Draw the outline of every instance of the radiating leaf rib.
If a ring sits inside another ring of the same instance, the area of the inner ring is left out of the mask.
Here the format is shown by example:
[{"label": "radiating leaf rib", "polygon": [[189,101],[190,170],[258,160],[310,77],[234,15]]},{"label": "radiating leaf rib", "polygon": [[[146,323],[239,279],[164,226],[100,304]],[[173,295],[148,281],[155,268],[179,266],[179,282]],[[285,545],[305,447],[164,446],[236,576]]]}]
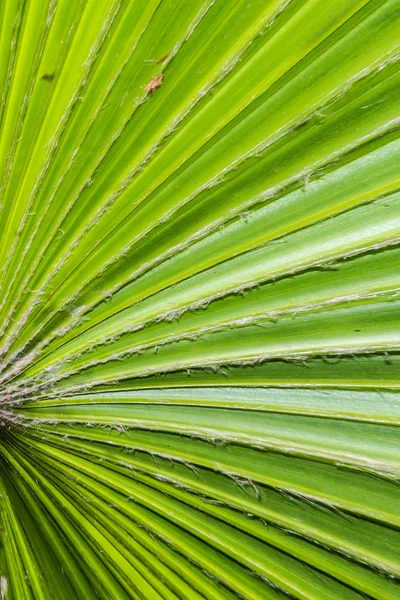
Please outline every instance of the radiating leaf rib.
[{"label": "radiating leaf rib", "polygon": [[[245,535],[238,532],[234,533],[237,546],[234,551],[228,549],[225,540],[229,540],[229,535],[232,530],[220,523],[218,527],[219,531],[218,540],[212,535],[214,545],[223,549],[234,556],[239,557],[242,562],[257,572],[268,574],[273,579],[278,576],[276,572],[278,565],[286,562],[283,555],[280,558],[279,562],[275,564],[275,575],[271,565],[267,571],[262,566],[262,554],[267,558],[268,552],[266,547],[261,551],[262,546],[254,540],[249,546]],[[176,511],[176,502],[169,498],[153,493],[152,496],[153,510],[169,518],[175,516],[179,524],[195,532],[207,541],[211,538],[203,527],[212,522],[206,515],[201,516],[201,522],[196,516],[196,512],[180,504],[179,515]],[[134,496],[137,502],[142,503],[149,492],[144,487],[137,483],[131,487],[131,492]],[[292,561],[291,566],[287,572],[289,573],[295,570],[295,565]],[[316,593],[311,591],[313,586],[311,585],[307,593],[313,596]],[[269,560],[270,566],[274,556],[269,552]],[[115,479],[111,479],[114,483],[118,489],[119,485]],[[83,462],[79,461],[80,469],[84,466]],[[246,559],[244,553],[247,548],[247,552]],[[168,513],[165,512],[168,505]],[[347,594],[343,589],[342,593]],[[123,487],[123,482],[121,479],[121,484]],[[183,517],[186,520],[182,522]]]},{"label": "radiating leaf rib", "polygon": [[[152,481],[158,486],[156,479],[162,481],[164,486],[170,481],[172,482],[176,477],[175,469],[177,468],[177,465],[175,466],[174,473],[166,476],[157,476],[157,473],[159,473],[160,467],[158,466],[159,460],[155,466],[154,462],[148,462],[143,465],[143,471],[149,470],[156,476],[155,480],[146,478],[148,484],[152,486]],[[207,494],[207,487],[201,488],[199,481],[199,472],[196,467],[197,477],[196,474],[193,478],[193,471],[186,468],[187,475],[190,475],[189,482],[186,476],[186,481],[182,480],[180,485],[179,482],[179,477],[176,481],[176,487],[179,489],[186,490],[186,491],[190,490],[193,485]],[[133,462],[131,457],[127,458],[128,462],[121,463],[122,466],[116,468],[122,472],[129,473],[128,468],[134,468],[134,478],[141,477],[138,474],[137,469],[140,468],[140,460],[138,463],[137,459],[133,459]],[[275,533],[269,529],[262,534],[262,529],[259,533],[260,536],[266,535],[269,540],[275,545],[278,544],[279,548],[279,541],[287,534],[279,533],[279,529]],[[246,500],[248,505],[247,510],[249,510],[249,505],[251,506],[252,502],[248,494],[242,494]],[[219,496],[220,504],[223,497],[226,502],[232,503],[232,498],[226,496]],[[87,445],[85,451],[84,449],[85,454],[91,454],[92,445]],[[215,496],[216,488],[216,481],[213,481],[213,485],[210,489],[214,490],[213,493],[215,498],[219,497]],[[78,447],[73,444],[72,439],[68,443],[69,447],[74,447],[77,449]],[[259,494],[254,499],[260,508],[259,504],[260,498]],[[179,492],[175,492],[173,488],[166,488],[166,491],[171,490],[173,494],[177,493]],[[106,453],[103,453],[103,456],[110,458],[110,452]],[[208,504],[208,508],[207,510],[212,512],[212,505]],[[282,496],[279,503],[280,509],[282,508]],[[294,541],[294,548],[292,545],[292,551],[295,552],[295,547],[296,545]],[[264,515],[267,518],[271,516],[271,512],[268,513],[268,508],[267,510],[268,517]],[[347,526],[349,526],[349,520],[347,517],[346,522]],[[291,521],[291,527],[297,521]],[[236,496],[237,494],[237,489],[233,488]],[[368,575],[364,574],[364,579],[368,578]],[[360,529],[358,529],[358,538],[360,534]],[[270,506],[271,498],[267,506],[271,507]],[[245,530],[247,526],[243,523],[244,528]],[[281,510],[280,511],[280,519],[282,516]],[[202,473],[202,480],[204,477],[204,473]],[[330,539],[330,543],[332,543],[332,536]],[[251,509],[254,511],[254,504]],[[99,453],[99,448],[95,451]],[[327,538],[325,538],[325,543],[327,543]],[[381,563],[379,568],[383,568]],[[118,453],[116,453],[116,458],[118,457]],[[352,549],[354,553],[354,544]],[[283,547],[287,549],[288,545]],[[347,552],[349,552],[349,548],[347,548]],[[132,471],[129,475],[132,476]],[[301,549],[301,544],[299,541],[300,547]],[[289,525],[286,523],[286,527]],[[314,530],[314,536],[315,534],[315,528]],[[303,515],[303,520],[305,515]],[[185,484],[182,482],[185,481]],[[169,468],[167,472],[170,470]],[[263,494],[266,492],[262,492]],[[225,513],[226,516],[226,510]],[[381,550],[382,553],[382,547]]]},{"label": "radiating leaf rib", "polygon": [[[98,237],[98,227],[96,227],[96,234]],[[252,131],[252,129],[249,130]]]},{"label": "radiating leaf rib", "polygon": [[399,499],[399,239],[399,5],[398,0],[340,0],[330,5],[319,0],[109,0],[100,3],[93,0],[6,0],[0,7],[0,596],[6,600],[127,599],[263,600],[267,598],[396,600],[400,575]]}]

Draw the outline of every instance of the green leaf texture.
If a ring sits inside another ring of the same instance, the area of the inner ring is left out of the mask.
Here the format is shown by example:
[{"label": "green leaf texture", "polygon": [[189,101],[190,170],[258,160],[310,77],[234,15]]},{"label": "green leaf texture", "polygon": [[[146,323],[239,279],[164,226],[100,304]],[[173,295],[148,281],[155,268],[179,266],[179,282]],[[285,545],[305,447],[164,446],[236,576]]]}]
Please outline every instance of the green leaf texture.
[{"label": "green leaf texture", "polygon": [[1,493],[0,597],[9,600],[285,600],[397,600],[400,596],[400,243],[400,1],[392,0],[4,0],[0,4],[0,456]]}]

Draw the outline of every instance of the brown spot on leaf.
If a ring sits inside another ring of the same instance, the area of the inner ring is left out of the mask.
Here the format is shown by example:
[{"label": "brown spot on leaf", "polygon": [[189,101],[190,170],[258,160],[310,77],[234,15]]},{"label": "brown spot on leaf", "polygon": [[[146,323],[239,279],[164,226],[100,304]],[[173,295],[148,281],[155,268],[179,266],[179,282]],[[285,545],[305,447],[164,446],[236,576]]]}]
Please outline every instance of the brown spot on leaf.
[{"label": "brown spot on leaf", "polygon": [[53,81],[55,73],[51,73],[49,74],[44,74],[41,78],[42,80],[49,81],[49,82]]},{"label": "brown spot on leaf", "polygon": [[150,82],[145,88],[145,92],[152,92],[158,88],[162,85],[164,79],[164,75],[162,74],[159,76],[154,76]]},{"label": "brown spot on leaf", "polygon": [[166,61],[169,57],[171,53],[167,53],[167,54],[163,56],[159,59],[158,59],[157,63],[160,64]]}]

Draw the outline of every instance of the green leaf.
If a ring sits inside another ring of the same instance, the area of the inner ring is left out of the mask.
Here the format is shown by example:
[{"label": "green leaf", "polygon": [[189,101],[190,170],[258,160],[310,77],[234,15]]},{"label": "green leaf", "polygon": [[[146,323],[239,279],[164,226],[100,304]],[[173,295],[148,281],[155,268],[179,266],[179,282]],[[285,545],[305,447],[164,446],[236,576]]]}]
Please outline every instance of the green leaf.
[{"label": "green leaf", "polygon": [[400,318],[400,109],[400,6],[398,0],[154,0],[6,0],[0,7],[0,597],[9,600],[131,600],[284,600],[396,600],[399,596],[400,562]]}]

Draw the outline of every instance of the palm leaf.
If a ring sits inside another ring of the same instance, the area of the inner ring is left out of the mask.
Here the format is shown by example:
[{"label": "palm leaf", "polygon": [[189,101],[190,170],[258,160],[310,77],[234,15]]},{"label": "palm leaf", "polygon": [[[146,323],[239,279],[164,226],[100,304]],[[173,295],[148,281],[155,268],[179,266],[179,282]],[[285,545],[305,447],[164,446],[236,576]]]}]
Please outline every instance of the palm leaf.
[{"label": "palm leaf", "polygon": [[205,599],[394,600],[399,597],[399,507],[400,227],[399,116],[400,6],[398,0],[125,0],[7,0],[0,5],[0,173],[0,287],[0,419],[1,506],[0,595],[10,600],[131,599]]}]

